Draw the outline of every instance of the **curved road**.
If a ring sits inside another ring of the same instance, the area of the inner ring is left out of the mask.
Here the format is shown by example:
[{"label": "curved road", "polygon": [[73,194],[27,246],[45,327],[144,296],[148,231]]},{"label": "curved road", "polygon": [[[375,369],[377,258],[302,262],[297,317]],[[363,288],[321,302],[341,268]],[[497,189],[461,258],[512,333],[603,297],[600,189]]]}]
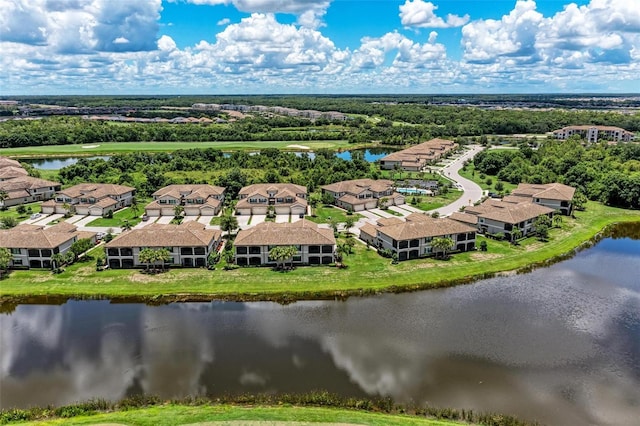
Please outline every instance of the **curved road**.
[{"label": "curved road", "polygon": [[441,216],[447,216],[454,212],[457,212],[463,206],[473,205],[477,201],[481,199],[483,195],[483,191],[480,186],[468,179],[462,177],[457,173],[462,167],[465,161],[473,158],[478,153],[485,148],[478,145],[470,145],[470,149],[453,162],[442,169],[443,175],[458,183],[462,186],[463,194],[459,199],[450,204],[431,211],[438,211]]}]

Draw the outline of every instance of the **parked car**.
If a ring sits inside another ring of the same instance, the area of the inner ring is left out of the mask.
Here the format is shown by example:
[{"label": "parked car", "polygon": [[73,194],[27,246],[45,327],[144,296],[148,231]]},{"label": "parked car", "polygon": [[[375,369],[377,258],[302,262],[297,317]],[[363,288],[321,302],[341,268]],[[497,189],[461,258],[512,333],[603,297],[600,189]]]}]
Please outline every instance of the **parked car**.
[{"label": "parked car", "polygon": [[36,219],[42,216],[41,215],[40,213],[34,213],[36,214],[32,214],[30,217],[31,220]]},{"label": "parked car", "polygon": [[149,217],[148,215],[144,214],[142,217],[142,221],[148,221]]}]

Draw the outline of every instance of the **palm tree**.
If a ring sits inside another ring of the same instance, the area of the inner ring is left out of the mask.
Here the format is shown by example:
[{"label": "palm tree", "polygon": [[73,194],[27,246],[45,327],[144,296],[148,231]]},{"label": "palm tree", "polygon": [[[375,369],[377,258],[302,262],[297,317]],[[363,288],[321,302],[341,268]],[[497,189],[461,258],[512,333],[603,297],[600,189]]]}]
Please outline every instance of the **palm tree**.
[{"label": "palm tree", "polygon": [[52,269],[55,273],[59,272],[62,265],[66,259],[65,255],[61,253],[56,253],[51,256],[51,261]]},{"label": "palm tree", "polygon": [[345,227],[347,232],[347,236],[351,236],[350,229],[355,225],[356,221],[356,219],[352,216],[347,216],[345,219]]},{"label": "palm tree", "polygon": [[563,222],[563,219],[559,211],[557,215],[556,213],[553,217],[553,223],[555,227],[560,228]]},{"label": "palm tree", "polygon": [[128,231],[132,229],[132,226],[129,220],[125,219],[121,227],[123,231]]},{"label": "palm tree", "polygon": [[147,272],[149,271],[150,263],[154,261],[154,252],[152,249],[148,248],[143,248],[139,253],[139,262],[140,262],[146,265],[146,268]]},{"label": "palm tree", "polygon": [[522,239],[522,232],[519,227],[518,229],[516,226],[511,233],[511,239],[513,244],[516,245],[518,244],[518,241],[521,237]]},{"label": "palm tree", "polygon": [[334,233],[334,235],[337,235],[338,233],[338,227],[339,223],[340,223],[338,219],[329,217],[329,224],[332,229]]},{"label": "palm tree", "polygon": [[171,254],[169,250],[165,248],[163,248],[155,251],[155,258],[156,260],[161,262],[162,267],[162,271],[166,270],[165,269],[165,262],[169,261],[171,257]]},{"label": "palm tree", "polygon": [[445,238],[439,237],[433,239],[431,243],[431,247],[436,253],[436,258],[438,252],[442,252],[442,257],[445,258],[448,252],[453,248],[454,244],[453,240],[450,238]]},{"label": "palm tree", "polygon": [[4,247],[0,247],[0,278],[2,278],[2,274],[6,272],[8,268],[9,265],[13,259],[13,256],[8,248]]},{"label": "palm tree", "polygon": [[180,205],[176,205],[175,207],[174,205],[174,217],[177,219],[181,217],[184,211],[184,207]]},{"label": "palm tree", "polygon": [[238,221],[236,217],[230,214],[226,214],[221,217],[220,225],[221,229],[221,230],[228,233],[229,237],[230,239],[232,235],[232,231],[238,228]]},{"label": "palm tree", "polygon": [[137,200],[137,199],[135,196],[131,198],[131,203],[130,207],[133,214],[133,217],[137,217],[139,212],[139,206]]}]

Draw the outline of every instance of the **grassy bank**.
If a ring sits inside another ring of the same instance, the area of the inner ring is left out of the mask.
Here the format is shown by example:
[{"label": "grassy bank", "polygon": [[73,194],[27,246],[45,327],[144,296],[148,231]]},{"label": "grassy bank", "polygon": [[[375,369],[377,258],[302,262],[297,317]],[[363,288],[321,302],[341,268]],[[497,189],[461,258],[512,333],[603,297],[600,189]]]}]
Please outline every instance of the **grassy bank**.
[{"label": "grassy bank", "polygon": [[99,399],[58,407],[15,409],[0,410],[0,424],[65,425],[102,424],[153,425],[214,424],[230,422],[243,424],[266,423],[289,424],[290,422],[352,424],[381,425],[414,425],[437,426],[471,424],[498,426],[525,426],[529,424],[512,416],[436,407],[411,405],[398,405],[388,398],[360,399],[343,397],[323,391],[318,391],[305,394],[269,394],[226,396],[214,399],[203,397],[189,397],[179,400],[164,401],[154,396],[133,396],[117,402],[110,402]]},{"label": "grassy bank", "polygon": [[301,142],[289,141],[245,141],[223,142],[214,141],[206,142],[123,142],[117,143],[113,142],[84,145],[77,144],[65,145],[31,146],[27,147],[7,148],[0,149],[0,156],[19,157],[39,157],[52,156],[63,157],[105,155],[119,153],[138,152],[142,151],[151,152],[172,152],[180,149],[201,148],[214,148],[226,151],[234,151],[238,150],[255,151],[267,148],[275,148],[294,151],[305,151],[298,146],[308,147],[310,151],[325,148],[334,150],[358,148],[355,144],[350,144],[345,140],[332,140],[330,141],[305,141]]},{"label": "grassy bank", "polygon": [[606,226],[614,223],[640,221],[640,212],[607,207],[596,203],[589,203],[587,211],[576,213],[577,219],[565,218],[561,228],[553,228],[548,242],[540,242],[530,237],[517,247],[504,242],[488,240],[488,252],[470,252],[457,254],[447,261],[429,258],[402,262],[393,266],[389,259],[382,258],[373,250],[357,243],[353,254],[345,257],[346,269],[322,266],[312,267],[300,267],[288,272],[276,272],[269,268],[240,268],[232,270],[178,269],[155,275],[148,275],[136,270],[110,270],[96,272],[93,262],[79,263],[66,268],[63,273],[55,275],[48,271],[12,271],[8,277],[2,280],[0,287],[0,302],[28,301],[32,296],[95,298],[129,298],[140,301],[207,300],[214,298],[232,300],[275,300],[282,301],[342,297],[354,294],[369,294],[384,291],[404,291],[440,287],[486,277],[499,272],[523,269],[568,254],[603,230]]}]

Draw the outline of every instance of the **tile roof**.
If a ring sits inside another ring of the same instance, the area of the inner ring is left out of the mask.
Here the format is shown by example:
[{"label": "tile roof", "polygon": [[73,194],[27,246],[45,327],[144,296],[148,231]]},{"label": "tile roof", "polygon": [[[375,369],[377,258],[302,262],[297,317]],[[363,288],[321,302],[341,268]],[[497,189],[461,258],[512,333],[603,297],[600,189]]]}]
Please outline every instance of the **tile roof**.
[{"label": "tile roof", "polygon": [[465,209],[465,214],[469,214],[488,219],[510,224],[516,224],[527,220],[534,219],[541,215],[553,213],[554,209],[530,202],[524,202],[516,204],[510,202],[499,204],[496,204],[501,202],[493,199],[489,204],[487,199],[484,203],[478,206],[470,206]]},{"label": "tile roof", "polygon": [[540,198],[564,201],[571,201],[575,193],[575,188],[560,183],[538,184],[528,184],[520,183],[517,188],[513,190],[511,194],[517,196],[529,196],[533,198]]},{"label": "tile roof", "polygon": [[364,179],[348,180],[322,186],[323,189],[336,193],[358,194],[368,189],[374,192],[383,192],[393,187],[394,183],[392,180],[382,179],[377,180],[365,178]]},{"label": "tile roof", "polygon": [[455,148],[457,144],[450,140],[446,140],[435,138],[417,145],[412,146],[406,149],[392,153],[382,158],[380,161],[391,161],[408,162],[407,165],[412,167],[413,163],[420,163],[420,160],[432,160],[439,156],[443,153]]},{"label": "tile roof", "polygon": [[23,168],[19,166],[10,166],[5,166],[0,168],[0,179],[7,179],[14,178],[20,176],[25,176],[29,173]]},{"label": "tile roof", "polygon": [[13,166],[22,168],[22,167],[19,161],[15,160],[5,157],[0,157],[0,168],[3,168],[9,166]]},{"label": "tile roof", "polygon": [[453,212],[448,216],[450,219],[469,224],[474,225],[476,225],[478,221],[478,217],[474,215],[470,214],[467,214],[459,212]]},{"label": "tile roof", "polygon": [[66,222],[61,222],[50,227],[24,224],[7,230],[0,230],[0,247],[13,248],[53,249],[74,238],[77,238],[79,234],[75,226]]},{"label": "tile roof", "polygon": [[430,216],[418,213],[414,213],[406,217],[407,221],[399,224],[377,227],[379,233],[386,235],[398,241],[405,240],[429,237],[435,237],[463,233],[476,232],[476,228],[467,225],[447,218],[433,218]]},{"label": "tile roof", "polygon": [[185,184],[179,185],[169,185],[158,190],[151,195],[157,197],[168,194],[178,198],[182,197],[180,193],[187,193],[186,197],[194,197],[199,195],[205,198],[212,195],[222,195],[226,189],[223,187],[205,184]]},{"label": "tile roof", "polygon": [[290,245],[335,245],[336,241],[332,229],[321,228],[316,224],[307,220],[303,219],[292,223],[284,222],[285,223],[265,222],[261,223],[251,228],[240,231],[236,237],[234,244],[236,246]]},{"label": "tile roof", "polygon": [[4,190],[8,192],[13,190],[24,189],[37,189],[45,187],[51,187],[60,186],[60,183],[46,180],[29,176],[20,176],[15,178],[5,181],[0,182],[0,190]]},{"label": "tile roof", "polygon": [[189,247],[209,245],[213,241],[218,241],[221,237],[221,230],[207,229],[204,225],[194,221],[189,221],[179,225],[154,223],[138,229],[134,229],[122,233],[106,244],[106,248],[113,247]]},{"label": "tile roof", "polygon": [[121,185],[113,184],[89,183],[82,183],[65,189],[59,192],[72,198],[87,197],[91,197],[99,199],[109,196],[123,195],[129,192],[135,191],[135,188]]},{"label": "tile roof", "polygon": [[307,194],[307,187],[290,183],[261,183],[259,184],[254,184],[244,187],[239,191],[239,195],[245,195],[249,196],[255,193],[259,193],[267,196],[267,192],[270,190],[276,192],[276,198],[280,191],[287,190],[295,194]]}]

